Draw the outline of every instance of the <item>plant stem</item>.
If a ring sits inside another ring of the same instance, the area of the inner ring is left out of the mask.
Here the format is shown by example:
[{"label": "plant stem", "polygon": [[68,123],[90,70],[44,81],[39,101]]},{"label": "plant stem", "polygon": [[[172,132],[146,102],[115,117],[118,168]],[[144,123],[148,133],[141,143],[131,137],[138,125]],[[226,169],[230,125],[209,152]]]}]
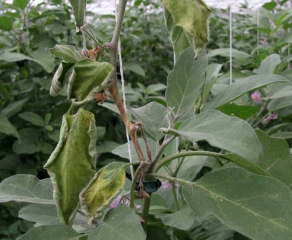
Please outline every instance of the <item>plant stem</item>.
[{"label": "plant stem", "polygon": [[147,225],[149,212],[151,199],[151,193],[149,193],[149,198],[144,198],[143,200],[142,213],[141,217],[144,221],[143,227],[145,231],[146,234],[147,232]]},{"label": "plant stem", "polygon": [[175,137],[174,135],[169,138],[164,140],[156,155],[153,160],[151,164],[150,165],[148,172],[149,173],[153,172],[153,170],[155,166],[159,160],[160,157],[163,152],[163,151],[168,144],[170,144],[173,139],[175,139],[176,135]]},{"label": "plant stem", "polygon": [[162,166],[168,162],[173,160],[176,159],[183,157],[199,155],[197,156],[209,156],[217,158],[220,157],[224,158],[223,154],[211,152],[205,151],[189,151],[187,152],[182,152],[168,156],[160,160],[157,164],[154,169],[154,172],[157,172]]},{"label": "plant stem", "polygon": [[132,180],[130,194],[130,208],[136,212],[136,210],[134,202],[135,194],[134,196],[135,191],[136,181],[140,171],[142,167],[142,164],[140,164],[136,171],[134,176]]},{"label": "plant stem", "polygon": [[156,173],[152,173],[147,175],[154,178],[159,178],[167,180],[173,182],[177,182],[183,184],[189,184],[192,182],[178,178],[176,178],[160,174]]},{"label": "plant stem", "polygon": [[175,182],[171,182],[172,186],[172,191],[175,203],[176,210],[178,211],[180,209],[179,206],[177,195],[176,190]]}]

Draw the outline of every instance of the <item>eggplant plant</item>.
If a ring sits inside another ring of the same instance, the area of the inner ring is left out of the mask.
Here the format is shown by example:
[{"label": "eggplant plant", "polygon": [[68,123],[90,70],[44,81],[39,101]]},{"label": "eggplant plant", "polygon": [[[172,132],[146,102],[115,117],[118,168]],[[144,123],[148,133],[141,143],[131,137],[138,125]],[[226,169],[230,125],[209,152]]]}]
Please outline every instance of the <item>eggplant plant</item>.
[{"label": "eggplant plant", "polygon": [[[209,35],[208,27],[211,10],[202,0],[161,0],[165,22],[172,43],[174,55],[174,66],[168,76],[164,105],[155,101],[137,108],[125,107],[121,99],[118,85],[117,54],[127,0],[120,0],[112,39],[108,42],[101,42],[85,22],[86,0],[70,0],[76,24],[76,32],[82,39],[82,46],[58,45],[50,49],[50,53],[62,60],[53,77],[50,92],[55,97],[65,88],[71,105],[63,116],[58,143],[44,166],[51,178],[40,180],[32,175],[20,174],[9,177],[0,183],[0,203],[13,202],[26,203],[19,213],[19,217],[36,223],[33,228],[17,239],[89,239],[129,239],[133,240],[148,239],[225,239],[288,240],[292,233],[292,173],[292,160],[288,144],[284,139],[274,138],[256,127],[262,122],[261,113],[262,93],[267,90],[275,94],[291,87],[291,78],[271,72],[275,56],[268,57],[253,75],[240,79],[231,85],[214,88],[220,68],[215,65],[209,65],[206,51]],[[131,162],[112,161],[102,168],[97,169],[97,150],[96,143],[98,134],[94,114],[86,109],[86,103],[98,100],[100,109],[109,98],[112,99],[132,142],[115,147],[112,153]],[[86,39],[93,41],[93,49],[87,49]],[[276,119],[276,115],[269,114],[269,121]],[[241,104],[248,101],[254,104],[249,106]]]}]

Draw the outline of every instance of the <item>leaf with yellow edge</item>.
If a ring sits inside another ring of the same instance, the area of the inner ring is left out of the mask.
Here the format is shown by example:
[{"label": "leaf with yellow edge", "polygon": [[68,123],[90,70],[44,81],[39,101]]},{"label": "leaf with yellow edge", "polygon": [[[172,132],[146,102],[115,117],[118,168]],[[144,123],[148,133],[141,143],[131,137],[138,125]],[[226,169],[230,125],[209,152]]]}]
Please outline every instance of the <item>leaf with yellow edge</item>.
[{"label": "leaf with yellow edge", "polygon": [[[190,45],[195,47],[195,56],[197,56],[206,45],[208,43],[209,33],[208,27],[209,19],[211,12],[210,8],[205,4],[203,0],[186,0],[182,1],[174,0],[162,0],[163,5],[168,11],[171,15],[174,26],[182,27],[181,31],[177,31],[181,29],[176,29],[176,37],[182,41],[183,45],[186,45],[186,37]],[[189,46],[184,46],[186,47],[178,52],[182,52],[182,51]],[[174,36],[172,36],[172,40],[175,41]],[[182,38],[181,34],[186,36]],[[177,56],[178,57],[177,51],[175,51]]]},{"label": "leaf with yellow edge", "polygon": [[102,216],[103,212],[109,205],[123,188],[126,179],[124,167],[125,164],[116,162],[113,162],[104,167],[100,170],[83,190],[80,194],[80,201],[82,210],[85,212],[89,222],[90,222],[95,218],[99,218]]},{"label": "leaf with yellow edge", "polygon": [[79,203],[79,194],[96,172],[95,168],[96,144],[96,129],[94,116],[92,113],[82,109],[81,109],[74,115],[70,115],[70,110],[63,116],[59,142],[57,146],[51,155],[44,167],[47,169],[52,181],[54,189],[54,195],[53,195],[57,208],[58,215],[62,223],[71,225],[74,219]]},{"label": "leaf with yellow edge", "polygon": [[104,62],[97,62],[91,59],[84,59],[75,64],[72,75],[69,80],[68,93],[67,91],[68,98],[74,100],[73,105],[81,105],[89,101],[94,99],[95,95],[106,87],[110,77],[111,77],[114,67],[110,63]]}]

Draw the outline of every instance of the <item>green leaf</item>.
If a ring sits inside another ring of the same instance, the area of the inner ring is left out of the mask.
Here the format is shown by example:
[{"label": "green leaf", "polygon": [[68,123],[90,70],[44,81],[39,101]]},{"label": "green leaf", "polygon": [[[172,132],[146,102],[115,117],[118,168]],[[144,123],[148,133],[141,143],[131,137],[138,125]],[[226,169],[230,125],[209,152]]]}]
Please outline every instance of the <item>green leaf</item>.
[{"label": "green leaf", "polygon": [[272,54],[268,56],[267,56],[261,63],[260,67],[256,70],[255,71],[256,73],[261,74],[273,74],[277,66],[281,63],[281,59],[279,55],[277,54]]},{"label": "green leaf", "polygon": [[13,116],[21,110],[24,105],[28,100],[28,98],[24,98],[24,99],[17,101],[15,101],[11,103],[7,106],[1,111],[1,115],[5,116],[5,117],[9,118]]},{"label": "green leaf", "polygon": [[68,63],[77,63],[77,62],[82,60],[86,58],[81,54],[81,53],[77,51],[75,47],[70,45],[56,45],[55,47],[50,49],[50,53],[57,57],[59,57],[63,58],[64,61]]},{"label": "green leaf", "polygon": [[20,137],[18,133],[16,128],[12,125],[6,117],[2,116],[0,116],[0,132],[5,134],[13,136],[19,139]]},{"label": "green leaf", "polygon": [[12,17],[4,15],[1,15],[0,18],[0,29],[6,31],[10,31],[12,28],[14,20]]},{"label": "green leaf", "polygon": [[158,129],[168,127],[168,121],[167,116],[168,112],[166,108],[162,105],[156,102],[152,102],[140,108],[129,108],[129,110],[136,120],[142,124],[145,130],[148,135],[149,136],[156,141],[157,141],[163,137],[165,135]]},{"label": "green leaf", "polygon": [[13,5],[22,9],[22,10],[26,8],[28,4],[29,0],[13,0]]},{"label": "green leaf", "polygon": [[286,132],[282,131],[284,132],[278,132],[271,135],[272,137],[277,138],[288,139],[292,139],[292,132]]},{"label": "green leaf", "polygon": [[202,50],[206,45],[208,43],[209,33],[208,27],[209,19],[211,12],[210,8],[201,0],[187,0],[183,1],[169,0],[162,0],[162,3],[172,16],[174,25],[181,27],[186,35],[188,40],[195,49],[195,56],[197,57]]},{"label": "green leaf", "polygon": [[287,142],[285,140],[277,138],[272,138],[264,132],[257,130],[256,132],[265,152],[259,162],[259,166],[272,176],[278,179],[284,183],[289,187],[292,188],[292,173],[291,175],[292,167],[292,159]]},{"label": "green leaf", "polygon": [[15,175],[5,179],[0,184],[0,203],[12,201],[21,202],[33,203],[48,204],[54,204],[52,196],[53,189],[51,184],[50,179],[38,180],[37,177],[30,175],[25,175],[19,174],[21,175]]},{"label": "green leaf", "polygon": [[65,225],[48,225],[46,226],[40,226],[29,231],[25,234],[16,239],[19,240],[54,240],[58,239],[61,240],[67,240],[78,239],[79,234],[74,230],[70,227]]},{"label": "green leaf", "polygon": [[291,96],[286,97],[280,98],[279,98],[271,100],[268,105],[267,108],[270,112],[273,112],[283,108],[291,106]]},{"label": "green leaf", "polygon": [[75,18],[76,26],[79,28],[84,25],[84,19],[86,7],[86,0],[69,0],[70,3],[73,9],[73,13]]},{"label": "green leaf", "polygon": [[85,59],[75,64],[73,72],[73,77],[70,76],[68,89],[67,94],[69,98],[73,99],[75,105],[79,106],[86,102],[94,99],[96,94],[101,91],[106,87],[110,77],[111,77],[113,70],[114,72],[114,67],[110,63],[104,62],[97,62],[91,59]]},{"label": "green leaf", "polygon": [[34,222],[37,224],[34,226],[51,225],[57,225],[61,222],[60,221],[57,215],[57,211],[55,205],[34,204],[29,204],[22,208],[21,209],[18,214],[18,217],[28,221]]},{"label": "green leaf", "polygon": [[94,116],[93,114],[80,108],[79,111],[74,115],[70,115],[70,111],[63,116],[60,137],[58,144],[44,167],[47,169],[52,181],[54,188],[54,200],[57,206],[58,215],[62,223],[71,224],[76,213],[79,202],[79,192],[85,187],[88,182],[95,174],[96,136],[96,130]]},{"label": "green leaf", "polygon": [[124,71],[130,71],[135,73],[143,77],[145,77],[145,72],[143,68],[138,63],[132,62],[128,62],[130,63],[125,63],[123,67]]},{"label": "green leaf", "polygon": [[74,65],[73,63],[67,63],[63,61],[62,61],[59,66],[53,77],[51,86],[50,91],[50,95],[54,97],[57,96],[67,82],[69,78],[72,71],[71,70]]},{"label": "green leaf", "polygon": [[188,184],[183,186],[183,194],[187,203],[194,212],[200,216],[205,216],[210,214],[216,216],[222,223],[252,239],[263,240],[276,240],[274,239],[284,240],[289,239],[292,233],[292,221],[291,217],[292,213],[292,193],[287,186],[274,178],[256,175],[248,172],[240,168],[225,168],[207,174],[196,183]]},{"label": "green leaf", "polygon": [[[128,145],[129,144],[125,143],[112,150],[112,153],[117,155],[123,158],[128,159],[129,157],[128,149]],[[130,142],[130,147],[131,151],[132,161],[135,162],[139,161],[138,157],[132,142]],[[144,140],[142,138],[138,138],[139,145],[140,145],[144,156],[146,157],[147,156],[146,151]],[[148,141],[151,152],[154,153],[156,152],[156,146],[155,141],[154,141],[151,139],[147,139]]]},{"label": "green leaf", "polygon": [[45,125],[45,123],[42,117],[39,115],[35,113],[31,112],[23,112],[19,114],[18,115],[18,116],[26,121],[27,121],[33,124],[34,125],[42,127],[46,126]]},{"label": "green leaf", "polygon": [[13,151],[17,154],[32,154],[38,152],[42,151],[41,150],[40,146],[34,141],[30,139],[26,138],[25,138],[21,136],[20,139],[15,141],[12,146]]},{"label": "green leaf", "polygon": [[[248,61],[251,57],[251,55],[246,53],[242,51],[240,51],[236,49],[232,49],[232,58],[234,58],[234,60],[240,62],[238,63],[246,64],[250,62]],[[215,56],[220,56],[228,58],[230,57],[230,48],[218,48],[220,49],[210,50],[208,52],[208,58],[217,57]]]},{"label": "green leaf", "polygon": [[126,178],[125,171],[123,163],[113,162],[100,169],[95,175],[85,188],[81,191],[80,195],[80,202],[82,210],[85,212],[87,217],[89,221],[95,218],[99,219],[103,214],[103,212],[116,197],[123,188],[125,183]]},{"label": "green leaf", "polygon": [[185,114],[189,114],[193,112],[194,106],[195,103],[200,94],[202,85],[203,85],[205,78],[205,72],[207,67],[208,61],[204,50],[201,53],[196,60],[194,57],[194,53],[191,48],[187,48],[180,56],[174,68],[168,77],[168,82],[166,92],[166,98],[168,107],[174,108],[174,113],[178,116]]},{"label": "green leaf", "polygon": [[204,166],[204,164],[206,161],[208,157],[204,156],[189,156],[184,158],[184,161],[179,170],[177,176],[179,178],[190,181],[193,181],[197,175],[201,170]]},{"label": "green leaf", "polygon": [[170,35],[175,55],[175,59],[177,60],[177,59],[183,51],[191,46],[191,44],[186,36],[185,32],[184,32],[183,28],[175,25],[174,24],[173,18],[168,10],[164,7],[164,17],[167,29]]},{"label": "green leaf", "polygon": [[217,108],[236,99],[245,94],[256,89],[267,85],[272,83],[276,83],[283,82],[290,83],[286,78],[279,75],[264,75],[260,74],[238,80],[234,83],[218,93],[217,95],[204,105],[203,109],[205,110]]},{"label": "green leaf", "polygon": [[262,148],[260,143],[255,132],[248,123],[236,117],[231,117],[224,114],[218,111],[213,110],[211,111],[203,112],[193,118],[191,118],[182,123],[182,124],[178,130],[174,129],[166,130],[166,132],[172,132],[184,137],[188,140],[194,142],[198,141],[203,140],[207,141],[210,145],[227,150],[240,156],[248,160],[253,162],[257,162],[260,158],[262,154]]},{"label": "green leaf", "polygon": [[49,73],[53,72],[55,66],[54,59],[54,58],[47,50],[39,49],[35,51],[30,51],[29,54],[33,59],[33,61],[37,62],[39,65],[43,67],[45,71]]},{"label": "green leaf", "polygon": [[217,108],[220,111],[226,114],[231,116],[235,116],[240,118],[244,120],[246,120],[256,114],[260,109],[260,107],[256,106],[245,106],[237,105],[233,103],[228,103],[224,105]]},{"label": "green leaf", "polygon": [[273,1],[269,2],[268,2],[264,4],[263,5],[262,7],[268,10],[272,11],[277,5],[277,3]]},{"label": "green leaf", "polygon": [[135,214],[132,210],[123,204],[119,204],[118,207],[111,210],[107,213],[102,224],[97,228],[89,233],[88,240],[97,240],[95,239],[104,240],[138,240],[136,239],[142,240],[147,238],[141,224],[139,216]]},{"label": "green leaf", "polygon": [[183,230],[187,231],[188,230],[193,226],[196,221],[196,216],[193,211],[192,211],[188,205],[185,205],[178,211],[174,213],[170,214],[164,214],[160,216],[159,217],[166,226],[168,226]]},{"label": "green leaf", "polygon": [[213,63],[207,66],[206,77],[206,81],[204,85],[203,91],[203,95],[205,101],[209,95],[211,89],[215,82],[219,76],[219,73],[223,65],[221,64],[217,64]]}]

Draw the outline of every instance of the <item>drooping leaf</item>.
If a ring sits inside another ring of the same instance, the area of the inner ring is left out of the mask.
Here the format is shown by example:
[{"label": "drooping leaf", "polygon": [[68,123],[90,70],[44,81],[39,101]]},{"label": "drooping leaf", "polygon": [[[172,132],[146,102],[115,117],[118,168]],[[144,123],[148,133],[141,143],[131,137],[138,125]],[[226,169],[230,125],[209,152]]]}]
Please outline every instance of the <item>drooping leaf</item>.
[{"label": "drooping leaf", "polygon": [[190,141],[197,142],[195,141],[205,140],[213,146],[227,150],[240,156],[248,160],[253,162],[257,162],[260,158],[262,154],[262,148],[260,143],[255,132],[248,123],[236,117],[231,117],[224,114],[215,110],[204,112],[199,114],[194,117],[187,120],[182,124],[178,130],[174,129],[170,129],[169,132],[172,132],[184,137]]},{"label": "drooping leaf", "polygon": [[259,166],[272,176],[278,179],[284,183],[291,188],[292,186],[292,159],[287,142],[285,140],[277,138],[272,138],[264,132],[257,130],[256,132],[265,152],[259,162]]},{"label": "drooping leaf", "polygon": [[[127,143],[126,143],[116,147],[113,151],[112,149],[112,153],[117,155],[123,158],[127,159],[129,158],[128,147]],[[131,151],[132,161],[135,162],[139,161],[138,157],[132,142],[130,142],[130,147]],[[155,141],[154,141],[151,139],[147,139],[152,154],[153,156],[156,150],[156,146]],[[139,146],[140,144],[144,157],[146,157],[147,156],[146,151],[144,140],[142,138],[138,138]]]},{"label": "drooping leaf", "polygon": [[69,78],[71,71],[69,70],[75,65],[71,63],[67,63],[63,61],[62,61],[59,66],[53,77],[51,86],[50,91],[50,95],[55,97],[56,96],[57,96],[67,82]]},{"label": "drooping leaf", "polygon": [[56,45],[55,47],[50,49],[50,53],[57,57],[59,57],[63,58],[64,61],[68,63],[77,63],[77,62],[82,60],[86,58],[81,54],[81,53],[77,51],[75,47],[70,45]]},{"label": "drooping leaf", "polygon": [[193,226],[196,221],[196,215],[192,211],[188,205],[185,205],[178,211],[174,213],[170,214],[164,214],[160,216],[159,217],[166,226],[168,226],[183,230],[187,231],[188,230]]},{"label": "drooping leaf", "polygon": [[42,117],[39,115],[35,113],[31,112],[23,112],[17,115],[19,116],[19,117],[31,123],[36,126],[44,127],[45,125],[45,123]]},{"label": "drooping leaf", "polygon": [[125,240],[145,240],[146,236],[141,224],[139,216],[135,214],[132,210],[123,204],[119,204],[118,207],[111,210],[107,213],[102,224],[97,228],[89,233],[88,240],[93,240],[97,239],[102,240],[118,240],[116,239]]},{"label": "drooping leaf", "polygon": [[97,62],[91,59],[85,59],[75,64],[72,75],[69,80],[69,84],[67,94],[69,98],[73,99],[75,105],[81,105],[88,101],[93,100],[96,94],[105,88],[114,69],[110,63],[104,62]]},{"label": "drooping leaf", "polygon": [[279,75],[265,75],[259,74],[261,75],[256,75],[252,76],[242,79],[238,80],[234,83],[218,93],[217,95],[204,105],[203,109],[205,110],[217,108],[236,99],[241,96],[251,91],[269,84],[277,82],[285,82],[288,84],[290,83],[286,78]]},{"label": "drooping leaf", "polygon": [[199,54],[206,45],[208,41],[209,35],[208,25],[209,23],[209,19],[211,12],[210,8],[201,0],[187,0],[183,1],[169,0],[163,0],[162,2],[165,7],[170,13],[173,20],[174,25],[178,26],[182,28],[188,40],[195,50],[195,56],[198,56]]},{"label": "drooping leaf", "polygon": [[18,174],[20,175],[15,175],[5,179],[0,184],[0,202],[7,202],[11,201],[22,202],[32,203],[49,204],[55,204],[52,197],[53,193],[52,185],[50,179],[38,180],[36,176],[30,175],[26,175]]},{"label": "drooping leaf", "polygon": [[35,239],[42,240],[57,240],[55,239],[63,240],[67,240],[78,239],[79,234],[74,230],[70,227],[65,225],[49,225],[45,226],[40,226],[29,231],[25,234],[19,237],[18,240],[37,240]]},{"label": "drooping leaf", "polygon": [[131,113],[138,122],[142,123],[143,126],[146,132],[150,137],[156,141],[157,141],[163,137],[165,135],[158,129],[168,126],[168,122],[167,117],[168,112],[166,108],[162,105],[156,102],[152,102],[140,108],[129,108],[129,109]]},{"label": "drooping leaf", "polygon": [[248,172],[240,168],[225,168],[207,174],[197,182],[192,184],[188,184],[183,187],[183,194],[187,203],[194,212],[200,216],[204,216],[211,214],[215,216],[223,223],[227,226],[239,232],[252,239],[265,240],[275,240],[273,239],[285,240],[290,238],[292,231],[292,221],[291,217],[292,211],[292,193],[286,185],[275,179],[270,177],[256,175]]},{"label": "drooping leaf", "polygon": [[86,0],[69,0],[70,3],[73,9],[73,13],[75,18],[76,26],[79,28],[84,25],[84,19],[86,7]]},{"label": "drooping leaf", "polygon": [[2,116],[0,116],[0,132],[5,134],[13,136],[19,139],[20,137],[17,131],[17,130],[10,122],[6,117]]},{"label": "drooping leaf", "polygon": [[28,100],[28,98],[27,98],[17,101],[12,102],[1,111],[1,115],[6,117],[9,118],[13,116],[21,110],[24,105]]},{"label": "drooping leaf", "polygon": [[124,165],[123,163],[114,162],[107,165],[101,169],[95,175],[85,188],[81,191],[80,196],[80,202],[82,210],[86,213],[86,215],[89,220],[93,218],[99,218],[103,216],[103,212],[116,197],[119,192],[123,189],[125,182],[126,178],[125,174]]},{"label": "drooping leaf", "polygon": [[78,205],[80,191],[85,187],[88,182],[95,174],[96,136],[96,128],[93,114],[80,108],[79,111],[74,115],[70,115],[70,111],[63,116],[60,137],[57,147],[51,155],[44,167],[48,170],[48,172],[51,177],[54,188],[54,199],[56,203],[59,217],[62,222],[67,224],[71,224],[76,213]]},{"label": "drooping leaf", "polygon": [[194,105],[201,91],[202,86],[204,82],[205,75],[204,74],[206,70],[208,62],[206,55],[203,50],[196,60],[194,57],[194,53],[191,48],[187,48],[180,56],[174,68],[168,77],[168,85],[166,91],[166,98],[168,107],[174,108],[174,112],[177,116],[185,114],[190,114],[191,111],[193,113]]},{"label": "drooping leaf", "polygon": [[272,54],[268,56],[262,61],[260,66],[255,72],[259,74],[274,74],[274,72],[278,64],[279,65],[281,63],[281,59],[279,55],[277,54]]}]

